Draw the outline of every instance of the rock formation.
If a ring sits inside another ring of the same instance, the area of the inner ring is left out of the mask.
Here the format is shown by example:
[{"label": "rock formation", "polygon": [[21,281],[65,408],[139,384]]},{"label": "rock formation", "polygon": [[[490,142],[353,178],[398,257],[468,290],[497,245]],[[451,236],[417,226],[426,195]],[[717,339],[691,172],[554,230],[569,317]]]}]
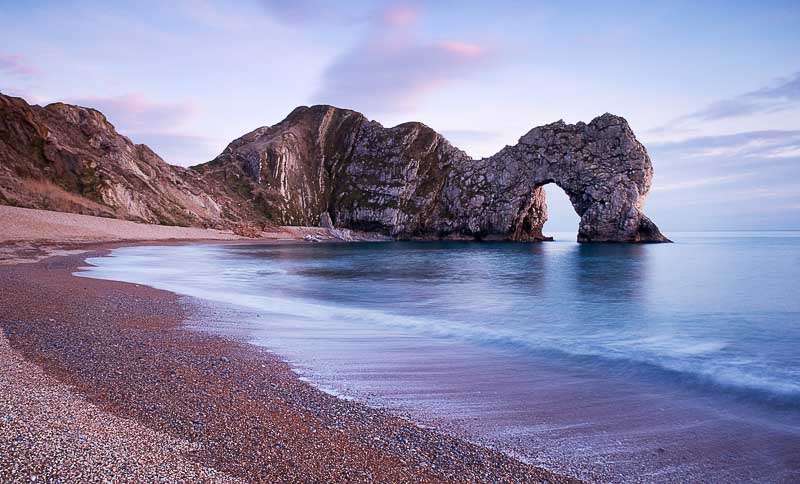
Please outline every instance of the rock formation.
[{"label": "rock formation", "polygon": [[422,123],[406,123],[388,129],[356,112],[329,106],[299,107],[277,125],[257,129],[232,142],[215,160],[187,169],[168,165],[145,145],[136,145],[119,134],[99,111],[57,103],[45,107],[29,106],[24,100],[0,95],[0,203],[124,218],[154,223],[239,228],[265,225],[328,225],[334,228],[378,232],[401,239],[466,238],[529,241],[546,239],[541,230],[548,217],[542,185],[554,182],[566,192],[580,218],[578,241],[662,242],[667,240],[641,210],[654,173],[649,157],[624,119],[607,113],[588,124],[569,125],[559,122],[531,130],[515,144],[488,158],[472,159]]},{"label": "rock formation", "polygon": [[137,145],[118,133],[103,114],[93,109],[59,103],[44,107],[28,105],[23,99],[0,95],[0,204],[118,218],[158,224],[231,228],[244,221],[258,220],[260,214],[242,209],[248,205],[243,197],[222,197],[193,170],[169,165],[145,145]]},{"label": "rock formation", "polygon": [[605,113],[588,124],[567,125],[562,121],[533,129],[523,136],[516,145],[505,148],[492,157],[461,164],[454,169],[454,175],[445,189],[445,201],[450,211],[456,213],[449,226],[467,234],[499,234],[515,240],[540,239],[547,216],[543,185],[553,182],[565,191],[580,219],[578,242],[624,241],[629,242],[662,242],[667,240],[641,211],[652,181],[653,167],[644,146],[638,142],[626,121],[620,117]]},{"label": "rock formation", "polygon": [[247,179],[258,187],[253,189],[261,209],[280,224],[318,225],[322,218],[337,227],[380,232],[402,239],[419,238],[497,238],[523,241],[546,239],[541,230],[547,218],[543,185],[554,182],[566,192],[580,218],[578,241],[662,242],[667,240],[641,210],[654,174],[650,159],[624,119],[607,113],[588,124],[569,125],[559,122],[531,130],[515,144],[486,159],[472,159],[430,128],[420,123],[407,123],[388,129],[356,112],[327,106],[298,107],[285,120],[271,127],[262,127],[232,142],[217,159],[194,168],[219,186],[231,179]]}]

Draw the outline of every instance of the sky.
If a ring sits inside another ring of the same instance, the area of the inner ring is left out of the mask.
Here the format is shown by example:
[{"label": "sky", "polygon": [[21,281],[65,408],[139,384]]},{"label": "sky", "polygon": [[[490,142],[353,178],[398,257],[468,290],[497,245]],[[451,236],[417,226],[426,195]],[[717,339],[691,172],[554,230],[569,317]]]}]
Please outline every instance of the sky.
[{"label": "sky", "polygon": [[[100,109],[119,130],[135,142],[148,144],[170,164],[190,165],[212,160],[230,141],[258,127],[278,123],[297,105],[328,104],[354,109],[388,127],[410,120],[425,122],[474,157],[490,156],[534,127],[561,119],[570,123],[588,121],[608,111],[626,118],[650,154],[656,172],[645,211],[664,231],[800,229],[800,1],[666,1],[662,2],[430,1],[216,0],[130,1],[0,1],[0,92],[20,96],[32,103],[68,102]],[[550,218],[545,231],[576,230],[578,219],[561,189],[547,185]]]}]

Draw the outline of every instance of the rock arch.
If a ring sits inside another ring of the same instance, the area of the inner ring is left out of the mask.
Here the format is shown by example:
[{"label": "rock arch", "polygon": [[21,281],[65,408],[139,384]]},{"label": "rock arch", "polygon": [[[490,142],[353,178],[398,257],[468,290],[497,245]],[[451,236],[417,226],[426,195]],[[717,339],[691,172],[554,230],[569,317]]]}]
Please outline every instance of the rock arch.
[{"label": "rock arch", "polygon": [[324,214],[335,227],[382,232],[401,239],[426,238],[475,238],[480,239],[543,240],[542,228],[548,216],[543,185],[554,182],[566,192],[580,218],[578,240],[582,242],[663,242],[668,241],[641,211],[654,174],[650,158],[624,119],[607,113],[589,122],[570,125],[562,121],[532,129],[516,143],[487,158],[473,159],[426,125],[413,122],[387,128],[353,111],[323,105],[297,108],[284,120],[274,126],[260,128],[232,142],[216,160],[194,168],[208,181],[222,183],[241,174],[251,180],[248,190],[259,203],[259,208],[278,224],[293,225],[319,224]]},{"label": "rock arch", "polygon": [[[480,209],[460,213],[467,221],[466,233],[499,234],[513,240],[543,240],[542,228],[548,216],[543,186],[550,183],[558,185],[567,195],[580,219],[577,239],[581,242],[662,242],[669,241],[643,213],[642,208],[652,181],[653,168],[645,147],[638,142],[626,121],[622,117],[606,114],[588,123],[567,124],[562,121],[533,129],[521,138],[518,144],[505,148],[492,157],[472,162],[464,176],[455,178],[453,184],[468,187],[483,185],[479,191],[482,195],[489,194],[491,202]],[[457,193],[461,188],[452,188]]]}]

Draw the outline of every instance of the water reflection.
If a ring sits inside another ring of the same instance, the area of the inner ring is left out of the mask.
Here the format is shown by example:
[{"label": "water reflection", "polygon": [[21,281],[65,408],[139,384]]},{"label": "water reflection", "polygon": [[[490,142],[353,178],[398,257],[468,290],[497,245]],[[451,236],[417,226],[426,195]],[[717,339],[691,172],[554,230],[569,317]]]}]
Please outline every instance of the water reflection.
[{"label": "water reflection", "polygon": [[[578,474],[591,479],[622,480],[594,474],[592,464],[604,458],[617,472],[647,472],[677,480],[693,475],[724,481],[740,475],[777,480],[800,466],[790,451],[800,445],[800,297],[794,271],[800,266],[800,237],[697,238],[692,241],[665,246],[605,244],[582,245],[566,242],[527,244],[449,242],[263,246],[145,247],[115,250],[115,257],[92,260],[97,265],[84,275],[146,284],[241,308],[240,316],[230,322],[254,340],[287,356],[303,373],[321,385],[408,410],[423,418],[429,412],[536,458],[556,457],[547,464],[585,466]],[[731,475],[718,464],[735,455],[738,475]],[[653,453],[654,446],[669,448],[669,453]]]},{"label": "water reflection", "polygon": [[646,280],[649,260],[648,246],[628,244],[581,244],[574,247],[569,262],[571,279],[575,282],[573,290],[589,301],[600,303],[612,303],[624,300],[634,302],[641,299],[643,292],[642,288]]}]

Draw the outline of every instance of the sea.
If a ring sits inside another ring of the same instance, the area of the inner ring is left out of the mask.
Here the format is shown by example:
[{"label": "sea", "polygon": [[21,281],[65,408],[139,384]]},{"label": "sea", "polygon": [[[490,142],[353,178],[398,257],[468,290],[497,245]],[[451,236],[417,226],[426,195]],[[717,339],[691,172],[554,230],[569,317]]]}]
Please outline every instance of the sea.
[{"label": "sea", "polygon": [[800,231],[748,232],[671,233],[674,244],[577,244],[574,234],[555,234],[556,241],[539,243],[475,242],[401,242],[171,245],[117,248],[108,255],[87,260],[91,264],[75,275],[141,284],[174,292],[209,308],[186,324],[199,330],[219,332],[266,348],[284,358],[303,379],[329,393],[382,408],[500,450],[533,464],[594,482],[800,482]]}]

